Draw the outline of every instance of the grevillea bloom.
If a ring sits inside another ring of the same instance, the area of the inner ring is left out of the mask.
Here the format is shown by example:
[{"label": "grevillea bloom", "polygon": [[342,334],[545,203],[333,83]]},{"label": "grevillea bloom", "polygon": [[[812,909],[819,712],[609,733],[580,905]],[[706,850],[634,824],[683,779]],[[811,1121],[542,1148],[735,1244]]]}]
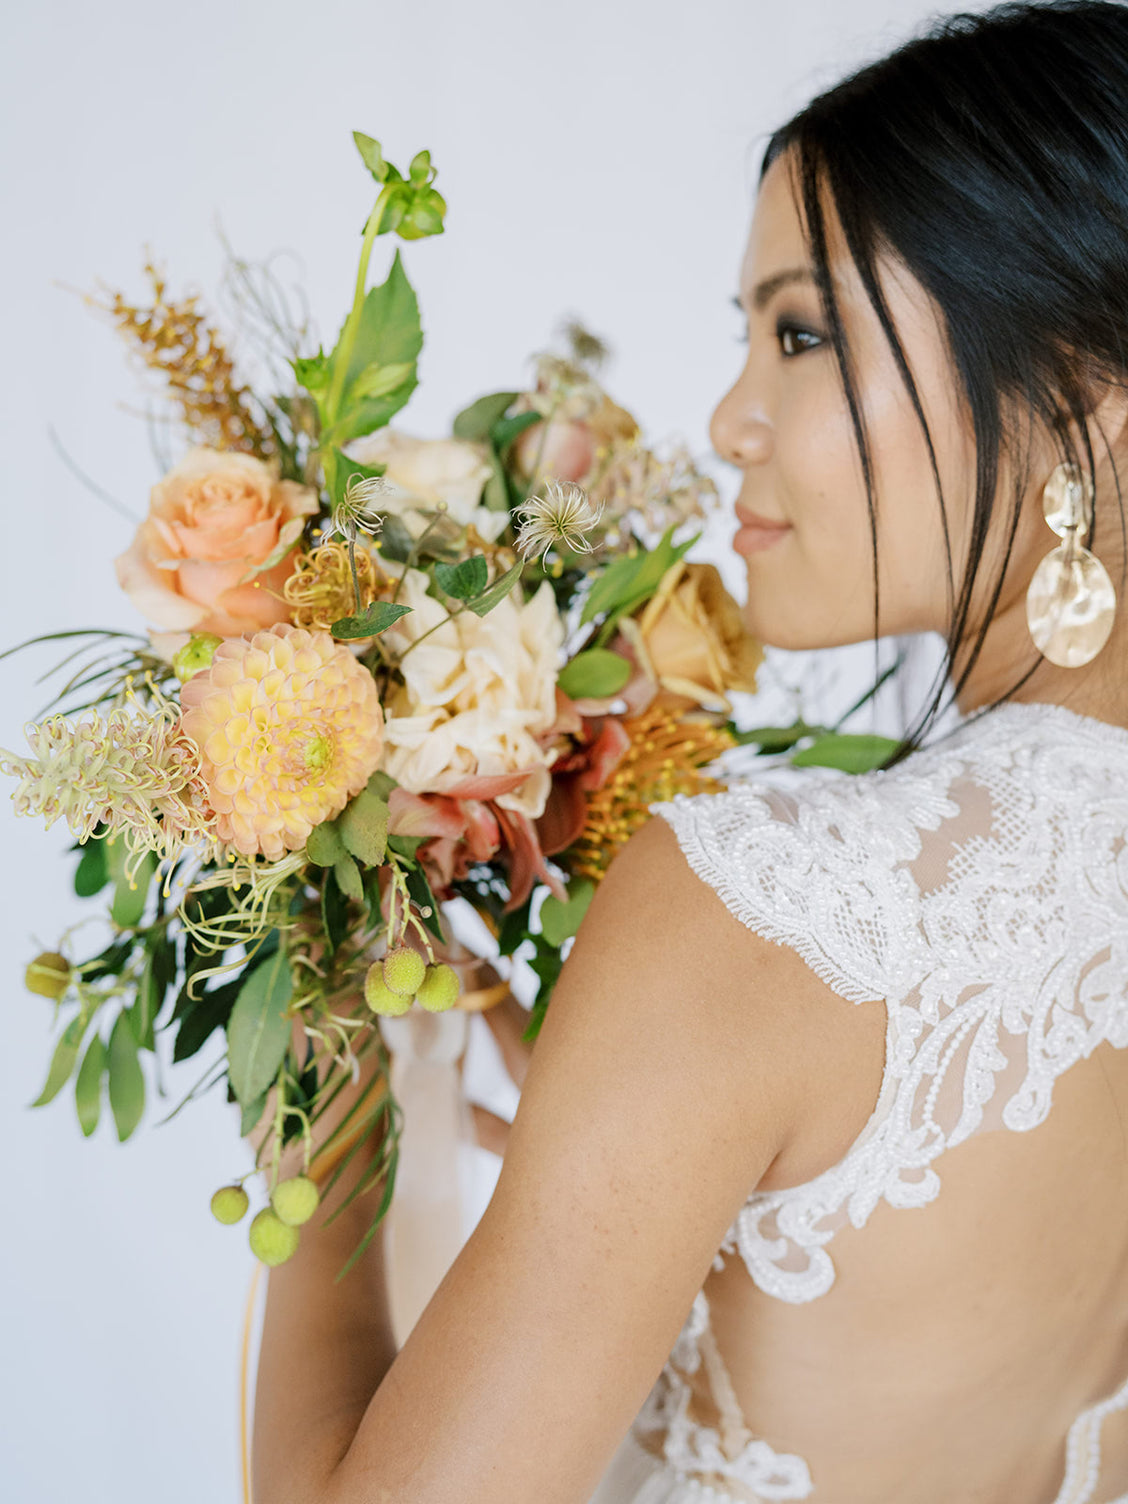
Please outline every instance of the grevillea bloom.
[{"label": "grevillea bloom", "polygon": [[217,836],[244,855],[275,859],[303,847],[313,827],[334,816],[364,787],[379,763],[383,744],[383,718],[373,677],[348,650],[328,634],[282,624],[250,636],[225,640],[210,665],[187,682],[182,689],[182,732],[200,748],[202,777],[217,818]]}]

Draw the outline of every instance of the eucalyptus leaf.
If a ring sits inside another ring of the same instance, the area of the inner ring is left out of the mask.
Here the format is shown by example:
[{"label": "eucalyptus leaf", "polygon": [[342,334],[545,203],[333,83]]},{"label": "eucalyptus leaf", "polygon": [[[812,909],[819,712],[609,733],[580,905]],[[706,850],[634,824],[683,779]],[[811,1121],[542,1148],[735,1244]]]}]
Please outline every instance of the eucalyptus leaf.
[{"label": "eucalyptus leaf", "polygon": [[243,1104],[250,1103],[273,1083],[287,1050],[291,1033],[291,1021],[287,1010],[294,990],[289,958],[281,947],[273,955],[257,966],[243,982],[227,1025],[229,1076],[237,1100]]},{"label": "eucalyptus leaf", "polygon": [[352,855],[345,855],[334,864],[333,871],[334,878],[345,896],[359,902],[364,902],[364,889],[359,869]]},{"label": "eucalyptus leaf", "polygon": [[108,1058],[109,1099],[120,1143],[128,1139],[141,1119],[145,1102],[145,1082],[138,1055],[138,1046],[124,1009],[116,1019],[109,1039]]},{"label": "eucalyptus leaf", "polygon": [[320,867],[331,867],[346,854],[346,849],[340,833],[334,821],[328,820],[312,829],[306,844],[306,854],[310,862]]},{"label": "eucalyptus leaf", "polygon": [[81,1130],[85,1137],[90,1137],[95,1130],[100,1119],[103,1077],[106,1071],[108,1056],[105,1045],[99,1034],[95,1033],[89,1043],[76,1079],[75,1094],[76,1110]]},{"label": "eucalyptus leaf", "polygon": [[70,1078],[75,1066],[85,1028],[82,1015],[78,1013],[68,1024],[57,1042],[44,1086],[38,1098],[28,1105],[34,1107],[45,1105],[53,1099]]},{"label": "eucalyptus leaf", "polygon": [[630,662],[621,655],[607,649],[597,648],[582,652],[565,665],[558,677],[558,687],[572,699],[600,698],[617,694],[629,681],[632,671]]},{"label": "eucalyptus leaf", "polygon": [[384,861],[389,811],[387,803],[367,787],[353,799],[338,818],[339,834],[344,847],[355,858],[370,866],[378,866]]}]

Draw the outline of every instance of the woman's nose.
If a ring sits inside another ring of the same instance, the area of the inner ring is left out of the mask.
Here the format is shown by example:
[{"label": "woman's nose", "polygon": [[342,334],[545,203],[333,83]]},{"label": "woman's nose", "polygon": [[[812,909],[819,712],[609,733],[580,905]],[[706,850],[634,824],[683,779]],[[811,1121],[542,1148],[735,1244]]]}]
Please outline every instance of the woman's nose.
[{"label": "woman's nose", "polygon": [[714,411],[709,426],[709,435],[713,448],[720,458],[741,469],[765,460],[770,450],[771,428],[742,379],[728,391]]}]

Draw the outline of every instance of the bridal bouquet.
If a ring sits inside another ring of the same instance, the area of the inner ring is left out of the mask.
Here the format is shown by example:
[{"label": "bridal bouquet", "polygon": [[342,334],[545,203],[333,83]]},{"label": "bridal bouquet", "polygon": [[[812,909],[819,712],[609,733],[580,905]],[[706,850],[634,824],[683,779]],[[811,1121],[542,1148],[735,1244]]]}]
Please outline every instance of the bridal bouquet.
[{"label": "bridal bouquet", "polygon": [[[155,1055],[157,1031],[173,1029],[172,1061],[189,1060],[220,1032],[224,1053],[184,1100],[224,1080],[245,1137],[272,1123],[270,1199],[249,1223],[250,1248],[268,1266],[290,1257],[323,1192],[310,1168],[343,1165],[371,1133],[381,1151],[352,1196],[385,1181],[375,1219],[346,1269],[361,1255],[391,1201],[402,1115],[382,1070],[366,1111],[312,1154],[311,1126],[372,1050],[388,1064],[378,1019],[416,1008],[440,1013],[462,1002],[442,905],[466,899],[494,932],[501,955],[526,955],[539,983],[526,1038],[535,1038],[570,939],[611,859],[658,798],[720,786],[710,764],[742,740],[778,752],[819,727],[736,730],[730,693],[754,690],[762,655],[712,566],[685,560],[717,493],[683,448],[656,451],[598,381],[602,346],[575,326],[568,354],[541,354],[530,389],[485,394],[456,416],[450,438],[418,438],[388,425],[414,392],[422,335],[417,301],[397,251],[382,283],[368,288],[369,256],[382,234],[409,241],[443,232],[445,206],[426,150],[401,174],[367,135],[353,136],[379,193],[364,228],[353,303],[330,350],[311,353],[283,320],[267,318],[286,390],[252,390],[239,382],[224,339],[189,299],[174,301],[152,266],[153,306],[140,309],[116,293],[104,310],[163,382],[190,442],[152,488],[148,513],[114,567],[148,632],[70,632],[82,661],[48,717],[27,727],[28,754],[0,753],[18,813],[65,820],[76,839],[75,891],[108,898],[109,943],[83,956],[69,934],[27,966],[27,987],[52,1001],[61,1030],[37,1107],[70,1084],[82,1134],[94,1133],[106,1094],[120,1141],[134,1133],[146,1105],[145,1054]],[[239,1222],[250,1203],[241,1183],[260,1163],[212,1197],[219,1221]],[[280,1176],[281,1150],[302,1139],[303,1173]],[[247,306],[267,308],[241,264]]]}]

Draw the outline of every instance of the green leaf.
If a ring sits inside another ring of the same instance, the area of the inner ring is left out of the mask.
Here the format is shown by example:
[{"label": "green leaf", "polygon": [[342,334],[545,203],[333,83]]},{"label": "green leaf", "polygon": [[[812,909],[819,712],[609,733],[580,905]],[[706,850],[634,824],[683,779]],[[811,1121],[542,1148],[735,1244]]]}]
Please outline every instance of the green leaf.
[{"label": "green leaf", "polygon": [[758,727],[738,730],[734,723],[729,722],[727,728],[731,732],[737,745],[756,745],[763,753],[768,754],[785,750],[817,729],[801,719],[787,727]]},{"label": "green leaf", "polygon": [[405,885],[409,895],[419,911],[426,927],[441,943],[447,939],[442,930],[440,909],[421,864],[408,873],[405,880]]},{"label": "green leaf", "polygon": [[116,887],[111,907],[111,919],[120,929],[132,929],[138,926],[143,915],[150,884],[157,865],[156,853],[147,852],[137,870],[132,884],[125,871],[126,849],[121,837],[105,841],[106,853],[109,874]]},{"label": "green leaf", "polygon": [[331,867],[347,853],[341,834],[333,820],[328,820],[312,829],[306,844],[306,854],[310,862],[320,867]]},{"label": "green leaf", "polygon": [[348,934],[349,918],[346,899],[332,871],[327,871],[323,879],[321,902],[323,929],[331,952],[335,951]]},{"label": "green leaf", "polygon": [[515,564],[481,595],[466,602],[467,607],[477,615],[483,617],[506,597],[520,578],[523,568],[523,560],[518,560]]},{"label": "green leaf", "polygon": [[499,421],[518,396],[518,391],[489,394],[478,399],[455,417],[452,427],[453,436],[463,440],[478,441],[486,439],[494,425]]},{"label": "green leaf", "polygon": [[484,555],[476,554],[452,564],[437,563],[434,568],[434,578],[444,593],[458,600],[467,601],[481,596],[488,583],[488,564]]},{"label": "green leaf", "polygon": [[402,220],[398,226],[398,232],[401,238],[408,241],[443,233],[447,205],[441,194],[433,188],[425,188],[416,192],[408,203]]},{"label": "green leaf", "polygon": [[363,613],[342,618],[332,624],[331,631],[334,637],[343,640],[363,639],[378,635],[413,609],[398,603],[384,601],[375,601],[368,606]]},{"label": "green leaf", "polygon": [[615,559],[597,576],[584,604],[580,620],[582,625],[605,611],[613,618],[634,609],[654,593],[666,571],[675,563],[697,542],[701,535],[697,533],[676,547],[671,540],[676,524],[668,529],[654,550],[648,551],[640,548],[637,553],[624,555]]},{"label": "green leaf", "polygon": [[380,144],[374,139],[358,131],[353,131],[353,139],[366,167],[377,182],[383,183],[388,175],[388,166],[384,160]]},{"label": "green leaf", "polygon": [[334,864],[333,871],[334,878],[345,896],[359,902],[364,902],[364,890],[359,868],[351,855],[345,855]]},{"label": "green leaf", "polygon": [[412,377],[415,369],[413,363],[401,363],[384,366],[376,361],[359,374],[351,389],[351,395],[354,400],[386,396]]},{"label": "green leaf", "polygon": [[297,382],[312,394],[318,396],[324,393],[328,388],[330,380],[329,360],[320,348],[316,356],[298,358],[290,362]]},{"label": "green leaf", "polygon": [[289,1044],[291,1029],[288,1007],[294,989],[289,958],[281,947],[269,959],[257,966],[243,982],[227,1025],[229,1076],[237,1100],[244,1105],[251,1102],[270,1086],[276,1076]]},{"label": "green leaf", "polygon": [[625,686],[631,677],[631,664],[622,655],[606,649],[596,648],[580,653],[567,664],[561,672],[557,682],[563,693],[574,699],[607,697],[615,694]]},{"label": "green leaf", "polygon": [[76,1079],[75,1094],[76,1111],[81,1129],[85,1137],[90,1137],[96,1128],[100,1117],[103,1078],[106,1071],[108,1056],[105,1045],[99,1034],[95,1033],[88,1046]]},{"label": "green leaf", "polygon": [[38,1098],[28,1105],[34,1107],[45,1105],[53,1099],[69,1079],[74,1069],[85,1029],[81,1014],[77,1014],[69,1023],[57,1042],[44,1086]]},{"label": "green leaf", "polygon": [[198,1052],[217,1028],[226,1028],[243,981],[241,976],[210,991],[204,991],[198,999],[188,999],[179,1024],[172,1057],[174,1063],[189,1058]]},{"label": "green leaf", "polygon": [[543,420],[543,415],[535,410],[516,414],[511,417],[499,419],[490,429],[490,440],[498,451],[503,451],[522,433]]},{"label": "green leaf", "polygon": [[409,181],[418,186],[424,185],[430,181],[434,171],[431,164],[431,156],[429,150],[421,150],[412,160],[409,166]]},{"label": "green leaf", "polygon": [[882,763],[900,744],[897,740],[877,735],[838,733],[829,733],[817,739],[811,746],[796,753],[789,761],[796,766],[826,766],[854,773],[865,772]]},{"label": "green leaf", "polygon": [[541,930],[546,942],[554,947],[560,947],[565,940],[576,933],[594,895],[595,883],[589,878],[574,879],[569,887],[567,901],[561,901],[550,894],[543,902],[539,914]]},{"label": "green leaf", "polygon": [[265,1109],[269,1088],[261,1093],[254,1101],[242,1107],[241,1115],[240,1136],[245,1137],[253,1130],[260,1120]]},{"label": "green leaf", "polygon": [[367,785],[367,789],[378,797],[386,801],[392,789],[399,786],[397,780],[387,773],[378,769],[370,778]]},{"label": "green leaf", "polygon": [[143,1073],[138,1057],[138,1047],[124,1009],[118,1015],[110,1035],[108,1054],[109,1099],[120,1143],[128,1139],[141,1119],[145,1102],[145,1086]]},{"label": "green leaf", "polygon": [[339,834],[344,846],[351,855],[370,866],[379,866],[385,859],[388,817],[389,812],[387,803],[367,787],[355,797],[338,818]]},{"label": "green leaf", "polygon": [[349,390],[371,366],[402,366],[412,373],[424,342],[416,296],[403,268],[400,254],[397,249],[387,278],[383,283],[370,289],[365,297],[345,379],[346,401]]},{"label": "green leaf", "polygon": [[413,859],[418,848],[428,837],[422,836],[389,835],[387,839],[388,848],[398,855],[407,859]]},{"label": "green leaf", "polygon": [[388,513],[383,515],[383,525],[380,531],[378,542],[378,551],[381,556],[395,562],[405,563],[412,554],[414,547],[414,540],[402,519],[393,513]]},{"label": "green leaf", "polygon": [[74,890],[79,897],[92,897],[102,890],[109,880],[109,875],[104,844],[100,839],[92,838],[84,847],[74,877]]}]

